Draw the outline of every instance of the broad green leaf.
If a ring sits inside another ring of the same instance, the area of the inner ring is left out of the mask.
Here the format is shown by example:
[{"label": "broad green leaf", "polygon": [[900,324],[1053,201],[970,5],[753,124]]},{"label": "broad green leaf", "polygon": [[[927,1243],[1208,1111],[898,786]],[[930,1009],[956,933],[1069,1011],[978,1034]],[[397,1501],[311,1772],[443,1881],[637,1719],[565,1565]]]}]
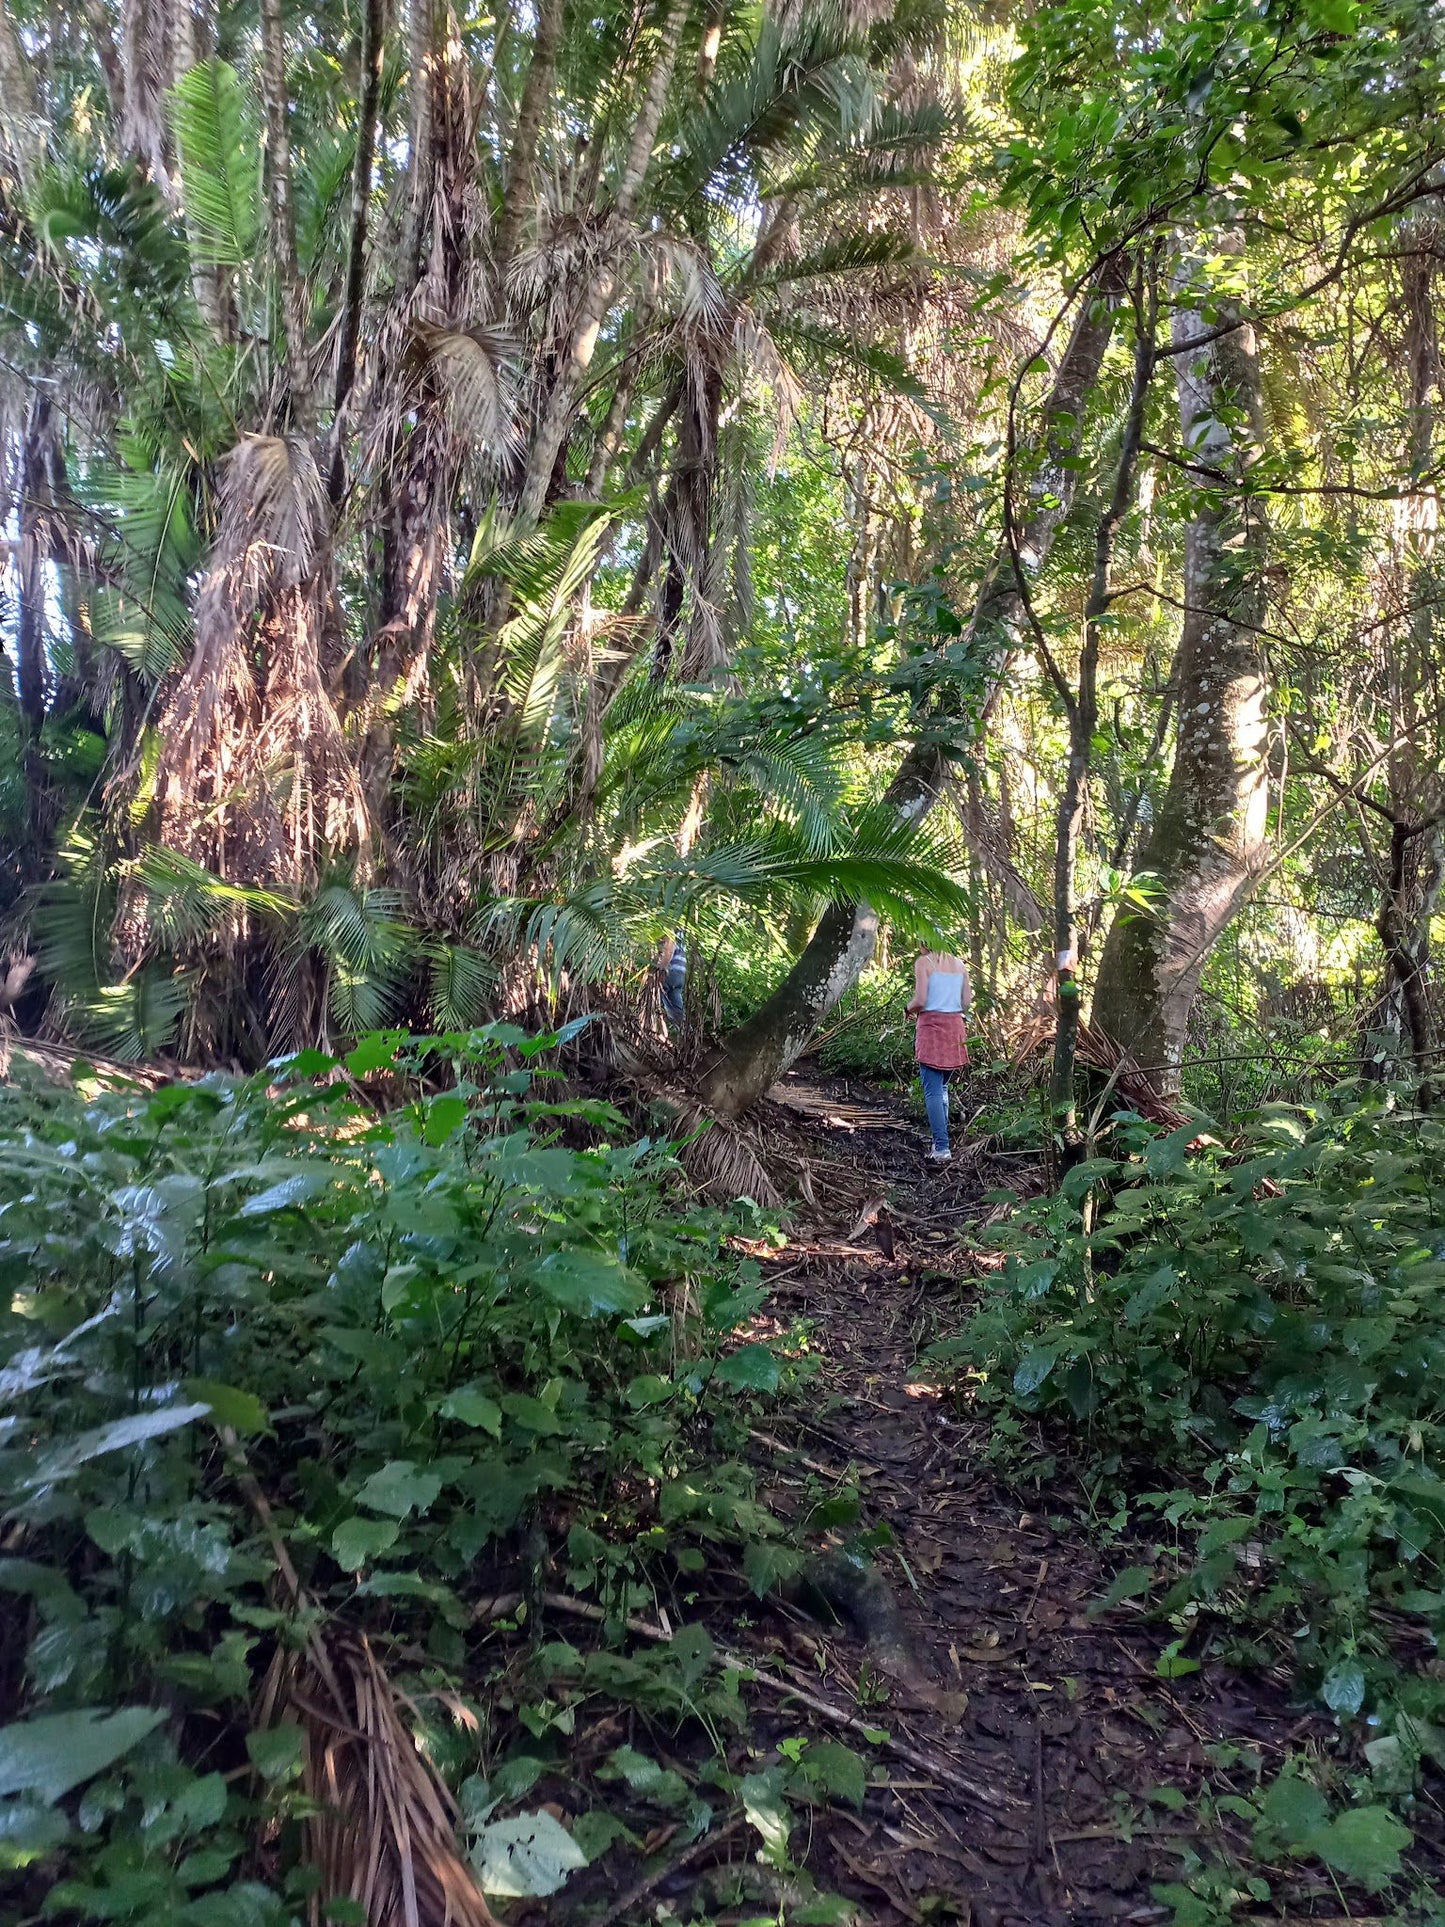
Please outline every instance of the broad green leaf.
[{"label": "broad green leaf", "polygon": [[346,1067],[353,1076],[361,1077],[394,1065],[404,1033],[395,1031],[372,1032],[361,1038],[345,1059]]},{"label": "broad green leaf", "polygon": [[563,1309],[583,1317],[612,1313],[636,1314],[647,1300],[648,1291],[615,1260],[603,1253],[580,1250],[562,1250],[550,1253],[536,1268],[533,1276],[544,1295]]},{"label": "broad green leaf", "polygon": [[1155,1576],[1153,1568],[1142,1566],[1130,1566],[1119,1572],[1102,1595],[1090,1607],[1091,1613],[1102,1614],[1123,1601],[1139,1597],[1148,1592]]},{"label": "broad green leaf", "polygon": [[1327,1803],[1320,1790],[1297,1773],[1287,1772],[1280,1775],[1267,1790],[1260,1803],[1261,1817],[1289,1847],[1296,1847],[1323,1825],[1327,1814]]},{"label": "broad green leaf", "polygon": [[800,1769],[804,1777],[828,1795],[845,1800],[861,1810],[866,1792],[867,1775],[864,1761],[856,1752],[836,1740],[809,1741],[800,1761]]},{"label": "broad green leaf", "polygon": [[205,1403],[215,1424],[228,1427],[241,1436],[255,1435],[269,1430],[269,1415],[266,1407],[256,1395],[237,1387],[205,1379],[193,1378],[185,1381],[185,1389],[191,1398]]},{"label": "broad green leaf", "polygon": [[759,1343],[748,1343],[721,1359],[715,1368],[714,1377],[719,1382],[737,1389],[768,1393],[777,1390],[780,1376],[778,1361],[769,1346]]},{"label": "broad green leaf", "polygon": [[283,1724],[250,1732],[246,1738],[247,1753],[258,1773],[267,1781],[276,1782],[289,1778],[299,1771],[303,1756],[304,1736],[301,1726],[293,1723]]},{"label": "broad green leaf", "polygon": [[664,1766],[629,1746],[623,1746],[613,1751],[603,1777],[621,1777],[638,1797],[652,1804],[665,1808],[673,1808],[683,1805],[689,1797],[688,1786],[682,1775],[675,1770]]},{"label": "broad green leaf", "polygon": [[337,1526],[332,1535],[332,1550],[338,1564],[346,1571],[355,1572],[395,1544],[400,1530],[398,1523],[391,1519],[376,1520],[353,1517]]},{"label": "broad green leaf", "polygon": [[357,1503],[397,1519],[404,1519],[413,1511],[423,1515],[439,1495],[443,1481],[437,1474],[421,1470],[412,1461],[390,1461],[367,1480],[357,1494]]},{"label": "broad green leaf", "polygon": [[502,1428],[502,1410],[495,1400],[475,1389],[463,1387],[447,1395],[440,1405],[441,1414],[467,1426],[484,1430],[499,1439]]},{"label": "broad green leaf", "polygon": [[328,1175],[315,1171],[302,1171],[289,1176],[249,1199],[240,1208],[237,1215],[243,1218],[256,1218],[298,1208],[326,1190],[331,1180]]},{"label": "broad green leaf", "polygon": [[1303,1848],[1326,1862],[1335,1872],[1375,1893],[1381,1890],[1402,1870],[1402,1853],[1413,1843],[1413,1833],[1384,1806],[1365,1806],[1343,1812],[1308,1837]]},{"label": "broad green leaf", "polygon": [[489,1895],[511,1898],[545,1897],[560,1890],[572,1873],[587,1865],[587,1856],[563,1826],[548,1812],[542,1811],[489,1824],[483,1829],[471,1852],[481,1889]]},{"label": "broad green leaf", "polygon": [[763,1859],[782,1868],[788,1864],[788,1845],[792,1829],[792,1817],[783,1793],[782,1773],[777,1767],[764,1772],[745,1776],[739,1790],[747,1819],[763,1840]]},{"label": "broad green leaf", "polygon": [[166,1715],[160,1710],[136,1706],[108,1712],[93,1708],[46,1715],[0,1728],[0,1795],[31,1794],[51,1803],[106,1770],[161,1725]]},{"label": "broad green leaf", "polygon": [[1013,1389],[1022,1396],[1031,1395],[1045,1383],[1064,1349],[1059,1343],[1030,1348],[1019,1361],[1013,1377]]},{"label": "broad green leaf", "polygon": [[443,1144],[466,1123],[468,1112],[467,1100],[460,1095],[449,1093],[434,1097],[425,1106],[422,1137],[428,1146],[437,1147]]},{"label": "broad green leaf", "polygon": [[1322,1697],[1331,1710],[1346,1716],[1353,1716],[1360,1711],[1364,1701],[1366,1681],[1363,1669],[1358,1662],[1350,1660],[1338,1663],[1326,1677],[1322,1689]]},{"label": "broad green leaf", "polygon": [[675,1394],[677,1387],[671,1379],[654,1374],[644,1374],[633,1378],[627,1386],[625,1396],[628,1404],[637,1409],[664,1404]]},{"label": "broad green leaf", "polygon": [[47,1456],[24,1483],[34,1487],[44,1487],[70,1476],[83,1465],[108,1454],[129,1449],[167,1435],[208,1415],[209,1408],[206,1404],[193,1403],[137,1413],[71,1439]]}]

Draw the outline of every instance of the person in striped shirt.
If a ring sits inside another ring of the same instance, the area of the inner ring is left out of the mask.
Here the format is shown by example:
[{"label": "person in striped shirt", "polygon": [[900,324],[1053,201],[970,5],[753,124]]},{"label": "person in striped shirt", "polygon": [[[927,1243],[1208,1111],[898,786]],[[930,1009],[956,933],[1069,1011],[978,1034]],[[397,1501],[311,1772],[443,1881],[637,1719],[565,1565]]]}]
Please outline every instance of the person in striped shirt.
[{"label": "person in striped shirt", "polygon": [[687,966],[687,953],[683,933],[679,931],[663,939],[658,951],[658,965],[663,1013],[669,1030],[680,1028],[685,1020],[684,992]]}]

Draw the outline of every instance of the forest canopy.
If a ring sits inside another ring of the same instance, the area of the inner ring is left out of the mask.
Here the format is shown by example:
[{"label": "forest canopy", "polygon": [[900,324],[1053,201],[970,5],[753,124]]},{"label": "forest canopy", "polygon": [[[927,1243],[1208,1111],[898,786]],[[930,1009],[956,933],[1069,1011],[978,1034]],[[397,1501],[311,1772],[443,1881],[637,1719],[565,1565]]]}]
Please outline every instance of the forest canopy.
[{"label": "forest canopy", "polygon": [[9,532],[0,699],[7,1006],[19,1023],[113,1055],[241,1065],[394,1021],[445,1026],[607,1008],[625,1031],[656,1031],[638,970],[672,929],[693,933],[700,1014],[723,1040],[701,1088],[725,1112],[754,1103],[871,964],[879,929],[966,941],[980,994],[1010,1029],[1057,989],[1061,1097],[1084,991],[1086,1052],[1112,1039],[1165,1094],[1211,1057],[1205,1104],[1259,1062],[1281,1090],[1317,1062],[1429,1073],[1437,1043],[1426,965],[1441,866],[1435,663],[1439,23],[1423,5],[1067,6],[1011,12],[915,0],[895,8],[524,10],[244,8],[151,2],[65,22],[12,4],[3,18],[0,485]]}]

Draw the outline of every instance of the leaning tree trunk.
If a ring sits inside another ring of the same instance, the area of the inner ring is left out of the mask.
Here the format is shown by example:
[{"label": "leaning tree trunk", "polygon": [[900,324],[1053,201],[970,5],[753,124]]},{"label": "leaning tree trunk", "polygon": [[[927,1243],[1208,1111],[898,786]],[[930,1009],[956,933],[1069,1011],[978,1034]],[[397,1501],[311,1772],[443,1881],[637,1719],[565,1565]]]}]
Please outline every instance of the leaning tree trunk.
[{"label": "leaning tree trunk", "polygon": [[[1102,954],[1092,1010],[1093,1022],[1132,1055],[1163,1095],[1177,1094],[1188,1017],[1209,951],[1236,911],[1260,863],[1266,844],[1265,677],[1258,644],[1265,605],[1266,526],[1261,502],[1244,485],[1262,442],[1262,395],[1256,336],[1246,323],[1198,347],[1189,346],[1237,315],[1237,305],[1212,302],[1209,318],[1181,302],[1172,324],[1185,460],[1204,486],[1186,535],[1183,624],[1176,662],[1176,751],[1169,783],[1153,829],[1138,859],[1138,871],[1152,878],[1153,899],[1148,915],[1122,910],[1114,919]],[[1182,298],[1201,295],[1198,263],[1185,262],[1175,280]],[[1232,235],[1219,244],[1237,249]]]},{"label": "leaning tree trunk", "polygon": [[[1112,263],[1088,291],[1043,412],[1037,462],[1021,524],[1003,545],[980,590],[968,632],[986,663],[986,715],[1025,627],[1026,611],[1017,571],[1036,578],[1048,558],[1056,532],[1072,506],[1078,489],[1083,418],[1107,351],[1122,290]],[[711,1107],[735,1116],[757,1101],[800,1055],[824,1017],[855,984],[874,953],[878,918],[869,904],[830,905],[805,949],[771,997],[725,1040],[721,1054],[703,1080],[702,1094]],[[885,793],[884,802],[903,824],[921,823],[943,789],[950,763],[973,744],[979,718],[957,715],[948,694],[940,695],[923,717],[913,743]]]}]

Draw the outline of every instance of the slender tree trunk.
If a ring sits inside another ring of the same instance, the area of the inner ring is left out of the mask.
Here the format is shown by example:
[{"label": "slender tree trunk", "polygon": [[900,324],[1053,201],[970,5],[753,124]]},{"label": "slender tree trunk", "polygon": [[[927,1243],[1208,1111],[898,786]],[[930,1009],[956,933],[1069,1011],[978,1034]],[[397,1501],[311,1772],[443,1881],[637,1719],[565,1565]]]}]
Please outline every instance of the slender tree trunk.
[{"label": "slender tree trunk", "polygon": [[[1134,1058],[1164,1096],[1177,1093],[1188,1017],[1208,953],[1234,914],[1265,852],[1268,796],[1264,708],[1266,691],[1258,637],[1266,612],[1264,578],[1266,529],[1261,503],[1247,493],[1247,474],[1261,447],[1263,428],[1261,382],[1256,337],[1247,324],[1194,350],[1188,346],[1238,312],[1235,303],[1212,302],[1208,320],[1188,299],[1200,295],[1198,263],[1184,262],[1176,278],[1175,359],[1184,449],[1200,476],[1201,494],[1186,536],[1183,621],[1176,663],[1176,749],[1169,785],[1137,867],[1153,879],[1151,913],[1117,912],[1105,943],[1093,1004],[1093,1020]],[[1229,234],[1219,241],[1221,251],[1240,246]]]},{"label": "slender tree trunk", "polygon": [[1120,526],[1132,501],[1149,387],[1155,363],[1156,298],[1152,262],[1145,301],[1145,267],[1140,265],[1135,293],[1135,360],[1131,395],[1110,500],[1097,529],[1093,572],[1085,612],[1076,692],[1065,694],[1069,725],[1069,750],[1057,817],[1054,882],[1057,1018],[1052,1078],[1052,1096],[1065,1167],[1080,1153],[1075,1091],[1075,1073],[1080,1012],[1080,937],[1077,880],[1079,850],[1090,785],[1093,741],[1099,724],[1097,681],[1102,623],[1110,608],[1112,562]]},{"label": "slender tree trunk", "polygon": [[44,861],[52,830],[49,788],[40,741],[49,708],[44,569],[52,547],[49,523],[51,504],[49,446],[52,434],[52,404],[45,394],[37,394],[31,404],[22,447],[18,524],[16,650],[19,705],[24,739],[23,757],[28,855],[34,865]]},{"label": "slender tree trunk", "polygon": [[[1420,820],[1420,809],[1432,807],[1435,784],[1430,744],[1435,724],[1421,713],[1423,695],[1435,682],[1434,554],[1438,536],[1438,498],[1433,488],[1421,486],[1399,503],[1395,569],[1410,615],[1401,635],[1390,639],[1384,663],[1390,752],[1387,768],[1391,844],[1375,926],[1385,954],[1385,1028],[1407,1034],[1422,1109],[1433,1107],[1435,1037],[1428,993],[1431,924],[1442,886],[1442,823],[1436,815]],[[1439,336],[1433,296],[1440,223],[1430,215],[1416,214],[1403,225],[1401,279],[1406,321],[1404,348],[1407,389],[1405,440],[1411,478],[1422,478],[1432,470],[1436,405],[1441,370]]]},{"label": "slender tree trunk", "polygon": [[[803,1051],[821,1019],[852,988],[873,955],[878,919],[870,905],[830,905],[805,949],[773,995],[725,1040],[720,1057],[703,1079],[703,1096],[714,1108],[734,1115],[756,1102]],[[1073,505],[1078,489],[1084,417],[1111,339],[1122,289],[1112,268],[1086,294],[1041,416],[1037,463],[1016,544],[1025,578],[1036,578],[1048,559],[1057,530]],[[943,789],[951,762],[975,743],[981,718],[958,715],[952,689],[933,702],[918,721],[916,737],[884,794],[885,805],[904,823],[921,823]],[[968,633],[985,657],[988,691],[982,710],[987,715],[1025,626],[1025,606],[1010,545],[1003,544],[979,591]]]},{"label": "slender tree trunk", "polygon": [[718,464],[718,435],[723,395],[723,379],[721,359],[710,353],[700,381],[689,380],[686,385],[672,479],[663,505],[661,539],[668,560],[659,605],[652,673],[655,681],[665,680],[671,670],[688,589],[696,602],[703,586],[712,538],[712,516]]},{"label": "slender tree trunk", "polygon": [[383,60],[386,10],[385,0],[366,0],[362,34],[360,115],[352,187],[347,272],[337,353],[329,492],[334,505],[341,497],[344,474],[344,409],[355,379],[365,293],[368,229]]},{"label": "slender tree trunk", "polygon": [[[1389,988],[1399,996],[1418,1082],[1420,1108],[1430,1110],[1434,1102],[1435,1036],[1427,992],[1428,934],[1423,945],[1420,940],[1421,927],[1428,933],[1429,920],[1439,896],[1442,877],[1439,823],[1412,826],[1397,818],[1392,822],[1389,864],[1375,925],[1384,952]],[[1414,844],[1425,834],[1432,838],[1424,893],[1412,888],[1411,865]],[[1422,908],[1415,907],[1421,893],[1425,899]]]},{"label": "slender tree trunk", "polygon": [[540,0],[530,62],[507,165],[503,205],[497,231],[496,256],[499,273],[504,276],[515,255],[536,201],[536,162],[543,120],[552,95],[564,22],[565,0]]},{"label": "slender tree trunk", "polygon": [[280,0],[260,0],[262,75],[266,126],[267,168],[273,240],[280,291],[293,416],[303,430],[309,426],[310,395],[306,290],[300,275],[293,202],[288,93],[285,68],[285,43]]},{"label": "slender tree trunk", "polygon": [[38,110],[31,64],[8,6],[8,0],[0,0],[0,158],[6,169],[22,182],[30,181],[43,159],[45,150],[44,127]]},{"label": "slender tree trunk", "polygon": [[[578,391],[587,373],[616,285],[616,265],[610,263],[591,277],[578,304],[575,320],[532,441],[519,502],[520,513],[525,521],[536,520],[545,504],[575,416]],[[633,216],[644,185],[689,10],[689,0],[675,0],[662,30],[661,42],[632,134],[615,196],[612,219],[618,231],[617,247]]]}]

